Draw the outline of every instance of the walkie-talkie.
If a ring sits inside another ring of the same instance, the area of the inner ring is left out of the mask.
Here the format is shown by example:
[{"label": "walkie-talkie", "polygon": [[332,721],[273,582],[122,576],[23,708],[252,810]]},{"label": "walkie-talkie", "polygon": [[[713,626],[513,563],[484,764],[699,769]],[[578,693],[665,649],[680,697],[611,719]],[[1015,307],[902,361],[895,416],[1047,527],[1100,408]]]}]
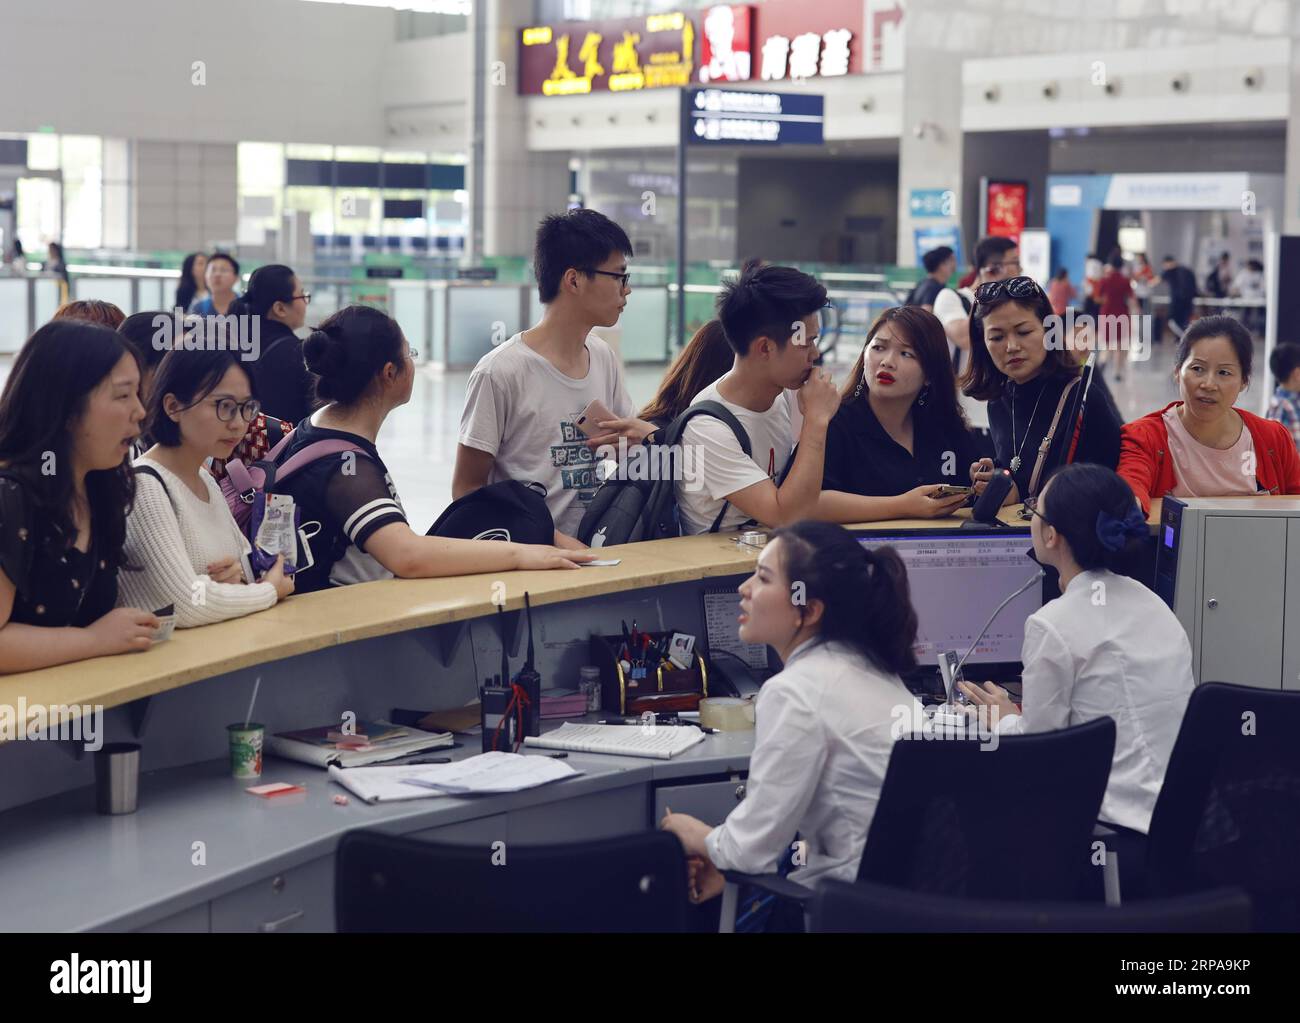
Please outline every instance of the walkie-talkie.
[{"label": "walkie-talkie", "polygon": [[524,598],[528,632],[528,643],[525,663],[513,681],[523,689],[528,701],[524,708],[524,736],[540,736],[540,722],[541,676],[534,666],[534,643],[529,594],[525,591]]},{"label": "walkie-talkie", "polygon": [[482,714],[482,749],[484,753],[494,751],[511,752],[516,745],[517,722],[513,713],[508,714],[510,702],[513,692],[510,686],[503,608],[499,606],[498,622],[502,626],[499,630],[502,642],[502,672],[497,685],[492,684],[490,679],[480,691]]}]

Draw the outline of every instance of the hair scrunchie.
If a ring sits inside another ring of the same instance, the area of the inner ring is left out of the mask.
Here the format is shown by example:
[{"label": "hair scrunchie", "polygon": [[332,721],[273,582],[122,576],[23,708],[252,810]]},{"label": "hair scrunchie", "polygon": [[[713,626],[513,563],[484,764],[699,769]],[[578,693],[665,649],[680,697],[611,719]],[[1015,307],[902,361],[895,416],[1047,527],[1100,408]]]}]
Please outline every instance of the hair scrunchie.
[{"label": "hair scrunchie", "polygon": [[1129,508],[1125,516],[1121,518],[1103,510],[1098,513],[1096,524],[1096,536],[1105,549],[1112,552],[1122,551],[1130,539],[1145,537],[1148,532],[1147,520],[1138,507],[1134,506]]}]

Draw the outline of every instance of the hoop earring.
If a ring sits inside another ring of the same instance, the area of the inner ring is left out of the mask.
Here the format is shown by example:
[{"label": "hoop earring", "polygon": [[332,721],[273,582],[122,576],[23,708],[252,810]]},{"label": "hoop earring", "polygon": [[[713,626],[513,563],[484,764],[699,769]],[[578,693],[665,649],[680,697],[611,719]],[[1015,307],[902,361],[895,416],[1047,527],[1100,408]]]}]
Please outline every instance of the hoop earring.
[{"label": "hoop earring", "polygon": [[930,385],[926,384],[919,393],[915,404],[920,407],[926,404],[930,394]]},{"label": "hoop earring", "polygon": [[865,376],[857,385],[853,393],[853,399],[856,400],[861,396],[865,382]]}]

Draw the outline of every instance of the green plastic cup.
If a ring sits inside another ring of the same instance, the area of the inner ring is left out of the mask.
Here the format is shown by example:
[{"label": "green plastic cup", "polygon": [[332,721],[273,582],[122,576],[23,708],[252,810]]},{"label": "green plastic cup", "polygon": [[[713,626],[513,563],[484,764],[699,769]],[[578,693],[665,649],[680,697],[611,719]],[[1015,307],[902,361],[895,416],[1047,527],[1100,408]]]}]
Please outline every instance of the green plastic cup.
[{"label": "green plastic cup", "polygon": [[229,736],[232,777],[240,779],[257,778],[261,776],[264,738],[264,728],[262,724],[250,722],[246,725],[241,723],[227,726]]}]

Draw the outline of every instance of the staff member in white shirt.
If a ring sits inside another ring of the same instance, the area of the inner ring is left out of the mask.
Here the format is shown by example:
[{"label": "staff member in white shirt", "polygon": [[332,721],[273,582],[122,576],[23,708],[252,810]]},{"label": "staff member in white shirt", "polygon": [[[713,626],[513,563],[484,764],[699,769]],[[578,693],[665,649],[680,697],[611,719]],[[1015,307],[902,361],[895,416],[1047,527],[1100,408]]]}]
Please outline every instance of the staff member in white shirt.
[{"label": "staff member in white shirt", "polygon": [[740,588],[739,636],[745,642],[771,645],[786,667],[762,686],[756,705],[757,729],[745,800],[716,828],[686,814],[666,813],[661,826],[677,835],[692,861],[691,899],[699,903],[723,890],[722,870],[761,873],[774,871],[799,834],[802,844],[791,879],[812,887],[827,878],[851,881],[855,877],[892,749],[891,724],[905,713],[913,721],[921,710],[898,676],[915,667],[916,614],[911,606],[905,566],[892,549],[867,550],[840,525],[803,521],[776,531],[758,559],[756,571]]},{"label": "staff member in white shirt", "polygon": [[973,703],[990,707],[1000,734],[1031,733],[1077,725],[1108,715],[1115,720],[1117,735],[1111,771],[1100,814],[1101,822],[1120,833],[1107,844],[1117,849],[1124,890],[1131,893],[1135,877],[1127,872],[1142,865],[1145,837],[1194,682],[1189,639],[1175,615],[1153,591],[1117,571],[1128,564],[1149,532],[1129,486],[1110,469],[1090,463],[1075,463],[1057,472],[1030,507],[1032,541],[1036,560],[1059,571],[1062,595],[1026,619],[1023,649],[1023,704],[1018,709],[1003,689],[987,681],[981,689],[966,681],[960,684]]}]

